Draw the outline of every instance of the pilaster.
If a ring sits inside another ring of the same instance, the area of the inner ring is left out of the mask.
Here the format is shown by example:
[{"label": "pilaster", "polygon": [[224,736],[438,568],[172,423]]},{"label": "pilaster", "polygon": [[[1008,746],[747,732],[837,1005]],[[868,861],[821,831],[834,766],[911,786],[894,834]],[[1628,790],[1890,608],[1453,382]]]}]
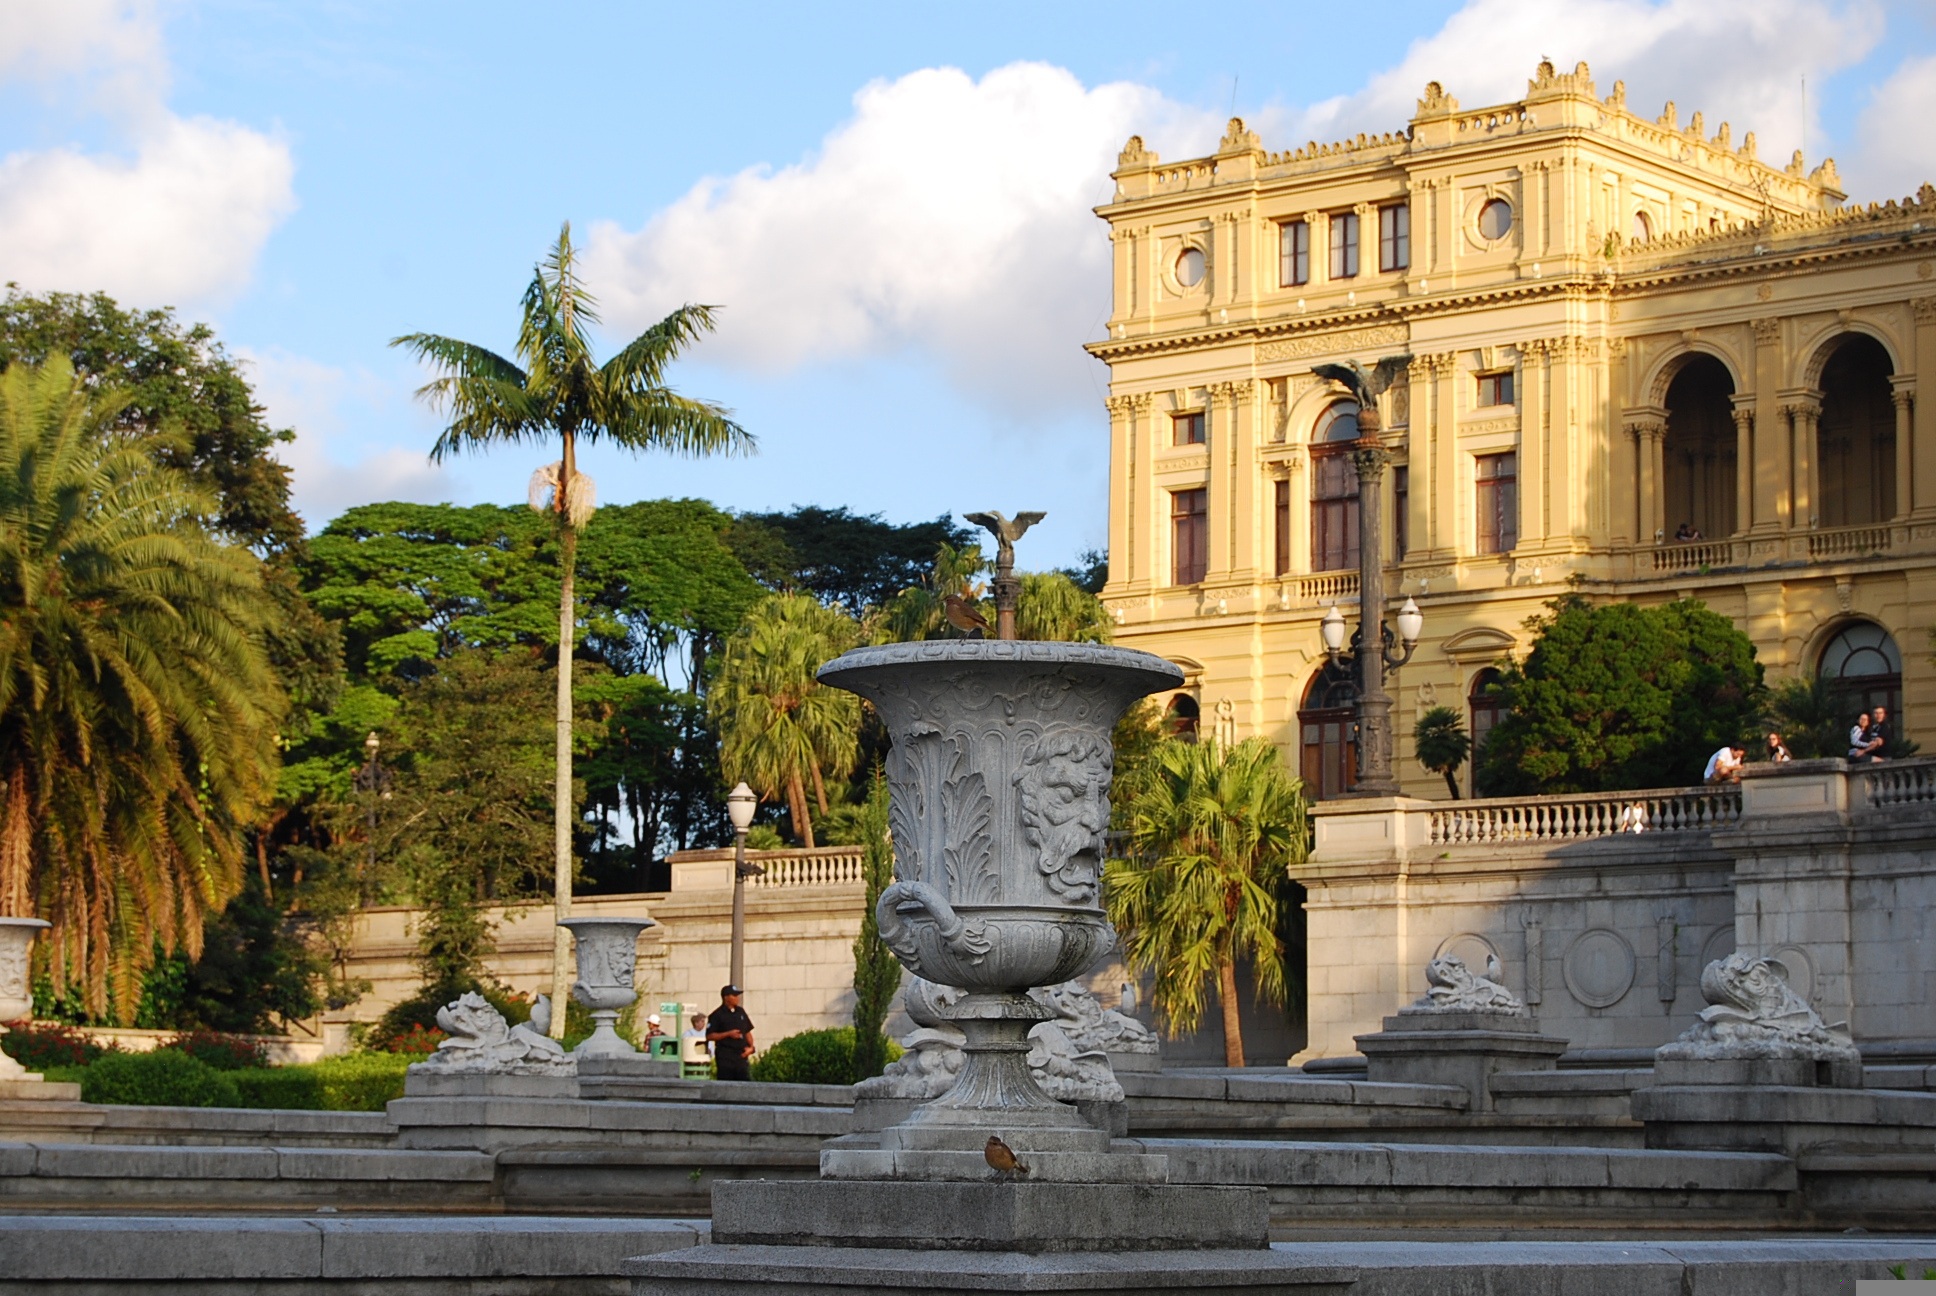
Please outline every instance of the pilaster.
[{"label": "pilaster", "polygon": [[1753,396],[1737,394],[1731,398],[1737,445],[1736,518],[1736,535],[1753,529],[1755,498],[1754,485],[1755,409]]},{"label": "pilaster", "polygon": [[1667,425],[1667,411],[1659,407],[1647,406],[1625,410],[1623,425],[1634,446],[1635,459],[1639,469],[1633,514],[1636,528],[1636,543],[1643,546],[1659,544],[1665,539],[1664,516],[1664,477],[1663,448]]},{"label": "pilaster", "polygon": [[1754,464],[1753,529],[1758,532],[1787,528],[1791,514],[1792,446],[1784,432],[1787,422],[1779,412],[1781,320],[1769,318],[1752,321],[1755,349],[1753,377],[1754,422],[1757,446],[1761,451]]},{"label": "pilaster", "polygon": [[1136,514],[1133,492],[1133,399],[1126,394],[1107,397],[1105,403],[1110,419],[1109,499],[1113,502],[1108,526],[1109,584],[1118,585],[1131,581],[1131,536]]},{"label": "pilaster", "polygon": [[1913,441],[1913,417],[1915,380],[1913,375],[1897,375],[1891,379],[1895,421],[1895,504],[1893,520],[1905,521],[1914,510],[1915,496]]},{"label": "pilaster", "polygon": [[1792,476],[1789,492],[1791,506],[1787,522],[1791,530],[1814,530],[1819,524],[1820,496],[1817,447],[1818,425],[1821,407],[1821,393],[1811,391],[1789,390],[1781,393],[1782,402],[1778,407],[1778,414],[1788,421],[1791,431],[1792,448],[1790,456]]},{"label": "pilaster", "polygon": [[1553,421],[1549,407],[1549,366],[1550,343],[1542,339],[1518,343],[1519,358],[1517,395],[1520,414],[1519,461],[1519,544],[1535,548],[1543,543],[1548,534],[1551,488],[1548,447],[1552,436]]},{"label": "pilaster", "polygon": [[[1911,460],[1914,475],[1913,500],[1915,513],[1922,517],[1936,516],[1936,401],[1915,403],[1912,413]],[[1911,304],[1914,321],[1914,352],[1916,372],[1936,374],[1936,296],[1915,299]]]}]

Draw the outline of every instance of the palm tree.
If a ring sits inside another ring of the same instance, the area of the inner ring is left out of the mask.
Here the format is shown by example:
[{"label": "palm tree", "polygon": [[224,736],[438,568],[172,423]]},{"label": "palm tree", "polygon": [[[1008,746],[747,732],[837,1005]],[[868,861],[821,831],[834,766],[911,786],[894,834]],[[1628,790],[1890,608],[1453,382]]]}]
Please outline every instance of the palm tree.
[{"label": "palm tree", "polygon": [[91,1013],[115,1012],[132,1021],[141,974],[159,947],[199,956],[204,921],[240,889],[243,836],[273,796],[278,761],[274,741],[285,703],[263,646],[261,565],[246,549],[218,543],[203,525],[218,509],[177,471],[157,464],[152,443],[114,430],[125,397],[86,389],[63,356],[37,367],[16,363],[0,376],[0,915],[46,917],[53,923],[50,973],[58,991],[77,978]]},{"label": "palm tree", "polygon": [[1195,1029],[1201,1019],[1205,983],[1214,977],[1221,1009],[1227,1066],[1244,1066],[1236,971],[1239,958],[1249,959],[1263,999],[1281,1004],[1285,987],[1283,952],[1278,934],[1279,888],[1306,850],[1306,812],[1300,784],[1288,774],[1274,745],[1259,737],[1225,749],[1214,742],[1165,741],[1159,745],[1134,786],[1123,789],[1130,856],[1109,861],[1105,870],[1105,902],[1133,971],[1155,973],[1155,1002],[1175,1036]]},{"label": "palm tree", "polygon": [[[945,637],[950,633],[945,616],[944,598],[951,594],[977,602],[981,593],[975,581],[986,565],[979,545],[971,543],[956,547],[944,542],[938,545],[933,568],[922,584],[908,587],[870,614],[871,636],[876,643],[908,642]],[[992,620],[994,610],[991,605],[982,607],[983,614]]]},{"label": "palm tree", "polygon": [[[442,372],[417,394],[448,412],[450,420],[429,453],[433,463],[466,450],[557,438],[562,458],[537,470],[531,481],[531,505],[554,516],[559,531],[561,580],[556,711],[554,849],[556,918],[569,917],[572,885],[572,654],[576,630],[575,569],[577,534],[595,509],[593,482],[575,468],[577,444],[607,441],[635,452],[657,448],[691,454],[751,451],[754,439],[718,405],[681,396],[665,384],[667,369],[683,350],[714,327],[715,307],[686,304],[631,341],[603,365],[594,362],[588,328],[598,322],[594,299],[580,281],[568,222],[524,293],[516,353],[521,366],[481,346],[434,334],[418,333],[392,339]],[[568,989],[569,947],[565,929],[558,928],[554,946],[553,1003],[563,1003]],[[562,1035],[565,1013],[553,1014],[553,1035]]]},{"label": "palm tree", "polygon": [[1471,739],[1464,727],[1460,713],[1452,707],[1438,706],[1429,709],[1421,715],[1414,728],[1415,755],[1422,766],[1445,777],[1452,799],[1461,798],[1455,774],[1471,752]]},{"label": "palm tree", "polygon": [[1110,643],[1113,627],[1107,611],[1098,597],[1078,586],[1065,572],[1022,573],[1017,603],[1017,637],[1024,640],[1097,643]]},{"label": "palm tree", "polygon": [[806,594],[771,595],[753,608],[723,648],[718,674],[706,700],[721,733],[721,767],[726,780],[743,780],[767,798],[786,797],[796,833],[807,848],[815,845],[806,789],[810,779],[815,806],[824,817],[829,810],[824,777],[851,775],[857,755],[860,706],[857,695],[820,685],[814,675],[823,664],[859,642],[859,628],[849,618]]}]

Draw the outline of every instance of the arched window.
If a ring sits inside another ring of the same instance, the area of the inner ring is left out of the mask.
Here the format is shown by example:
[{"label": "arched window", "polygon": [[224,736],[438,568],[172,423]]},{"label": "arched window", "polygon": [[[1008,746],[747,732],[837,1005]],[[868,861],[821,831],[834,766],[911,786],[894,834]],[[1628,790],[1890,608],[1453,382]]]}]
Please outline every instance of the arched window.
[{"label": "arched window", "polygon": [[1825,644],[1818,662],[1818,676],[1835,683],[1838,696],[1850,717],[1879,705],[1888,707],[1894,719],[1894,733],[1899,737],[1905,733],[1905,719],[1901,710],[1901,662],[1899,650],[1891,634],[1872,622],[1856,622],[1842,629]]},{"label": "arched window", "polygon": [[1896,510],[1895,429],[1891,382],[1892,365],[1885,349],[1871,337],[1854,334],[1839,343],[1823,369],[1820,384],[1823,395],[1818,430],[1817,497],[1812,506],[1821,527],[1872,525],[1890,520]]},{"label": "arched window", "polygon": [[1336,797],[1352,789],[1356,784],[1358,687],[1353,669],[1336,663],[1328,663],[1311,678],[1298,713],[1300,736],[1300,772],[1308,795],[1316,801]]},{"label": "arched window", "polygon": [[1198,738],[1200,719],[1200,706],[1195,697],[1180,693],[1172,697],[1166,712],[1166,726],[1171,736],[1194,743]]},{"label": "arched window", "polygon": [[1496,668],[1485,668],[1473,676],[1468,692],[1469,732],[1472,746],[1469,760],[1472,796],[1477,797],[1485,795],[1478,773],[1483,747],[1488,735],[1504,714],[1504,703],[1492,689],[1502,676]]},{"label": "arched window", "polygon": [[1352,445],[1359,437],[1357,403],[1345,400],[1329,407],[1319,419],[1312,441],[1311,563],[1313,572],[1357,568],[1359,560],[1359,484],[1351,453]]},{"label": "arched window", "polygon": [[1651,220],[1644,211],[1635,211],[1632,226],[1632,236],[1636,241],[1645,242],[1651,239],[1652,235]]},{"label": "arched window", "polygon": [[1733,382],[1725,366],[1714,357],[1702,355],[1689,360],[1675,375],[1666,392],[1667,432],[1663,445],[1664,513],[1670,535],[1686,538],[1683,527],[1709,541],[1727,537],[1736,529],[1737,444],[1732,415]]}]

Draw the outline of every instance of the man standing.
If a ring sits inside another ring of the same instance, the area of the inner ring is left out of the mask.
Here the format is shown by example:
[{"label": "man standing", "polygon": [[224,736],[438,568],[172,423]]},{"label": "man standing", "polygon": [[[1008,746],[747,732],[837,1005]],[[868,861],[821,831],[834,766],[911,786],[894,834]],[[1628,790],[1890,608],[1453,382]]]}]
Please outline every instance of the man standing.
[{"label": "man standing", "polygon": [[721,1004],[708,1017],[706,1039],[713,1046],[716,1078],[720,1080],[750,1081],[748,1060],[754,1049],[753,1024],[742,1007],[742,993],[739,987],[728,984],[721,989]]}]

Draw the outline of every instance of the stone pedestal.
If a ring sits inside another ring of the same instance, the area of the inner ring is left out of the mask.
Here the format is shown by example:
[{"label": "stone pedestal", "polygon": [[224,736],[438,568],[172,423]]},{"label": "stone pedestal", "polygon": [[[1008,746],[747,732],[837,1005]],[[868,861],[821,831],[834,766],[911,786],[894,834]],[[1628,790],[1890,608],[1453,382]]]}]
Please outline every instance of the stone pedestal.
[{"label": "stone pedestal", "polygon": [[77,1102],[81,1100],[81,1088],[78,1083],[49,1081],[35,1072],[16,1076],[0,1076],[0,1101],[44,1101]]},{"label": "stone pedestal", "polygon": [[1536,1019],[1529,1016],[1487,1011],[1456,1011],[1448,1012],[1402,1012],[1384,1019],[1382,1032],[1355,1037],[1367,1063],[1370,1082],[1457,1085],[1465,1088],[1471,1097],[1469,1112],[1489,1112],[1494,1108],[1488,1081],[1497,1072],[1552,1071],[1569,1041],[1540,1033]]}]

